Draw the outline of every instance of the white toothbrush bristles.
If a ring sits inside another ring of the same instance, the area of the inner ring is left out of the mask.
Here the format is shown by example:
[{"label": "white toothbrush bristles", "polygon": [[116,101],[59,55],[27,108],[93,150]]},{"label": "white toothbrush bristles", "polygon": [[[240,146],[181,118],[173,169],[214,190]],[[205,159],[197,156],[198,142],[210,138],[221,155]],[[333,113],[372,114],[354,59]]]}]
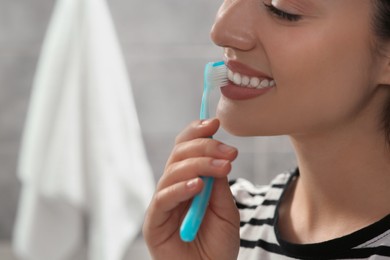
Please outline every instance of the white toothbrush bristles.
[{"label": "white toothbrush bristles", "polygon": [[209,118],[209,97],[213,89],[224,86],[228,81],[227,72],[227,68],[224,62],[211,62],[206,65],[205,69],[204,80],[204,87],[201,106],[200,119],[204,119]]},{"label": "white toothbrush bristles", "polygon": [[228,83],[227,70],[227,68],[225,64],[221,62],[216,62],[218,63],[211,63],[209,67],[208,68],[207,79],[207,84],[209,89],[211,90],[217,87],[221,87]]}]

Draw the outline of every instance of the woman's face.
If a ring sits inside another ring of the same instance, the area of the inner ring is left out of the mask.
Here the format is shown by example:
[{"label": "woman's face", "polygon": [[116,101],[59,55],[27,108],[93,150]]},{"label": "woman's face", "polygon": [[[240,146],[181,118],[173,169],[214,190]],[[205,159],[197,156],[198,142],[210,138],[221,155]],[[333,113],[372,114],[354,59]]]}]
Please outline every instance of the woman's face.
[{"label": "woman's face", "polygon": [[373,46],[374,36],[372,28],[372,3],[368,0],[225,0],[218,13],[211,35],[214,42],[223,47],[232,82],[221,89],[222,95],[217,110],[217,114],[224,128],[236,135],[251,135],[308,134],[344,126],[366,123],[379,114],[385,94],[378,86],[376,82],[379,60]]}]

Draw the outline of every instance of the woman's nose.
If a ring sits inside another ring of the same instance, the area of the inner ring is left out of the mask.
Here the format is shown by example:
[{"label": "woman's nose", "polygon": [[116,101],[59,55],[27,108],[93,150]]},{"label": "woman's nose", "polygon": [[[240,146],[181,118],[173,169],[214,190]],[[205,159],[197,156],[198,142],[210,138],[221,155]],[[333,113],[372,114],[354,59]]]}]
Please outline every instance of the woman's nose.
[{"label": "woman's nose", "polygon": [[255,15],[252,8],[256,8],[250,0],[225,0],[219,10],[214,24],[211,30],[211,38],[216,45],[223,47],[228,47],[245,51],[253,49],[256,45],[256,40],[254,30],[254,24]]}]

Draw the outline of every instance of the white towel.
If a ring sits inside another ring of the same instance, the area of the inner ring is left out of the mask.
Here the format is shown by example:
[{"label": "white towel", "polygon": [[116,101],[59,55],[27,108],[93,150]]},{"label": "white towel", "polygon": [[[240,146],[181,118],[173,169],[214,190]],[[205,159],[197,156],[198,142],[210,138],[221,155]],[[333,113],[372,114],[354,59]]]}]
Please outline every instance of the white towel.
[{"label": "white towel", "polygon": [[56,5],[44,43],[35,78],[21,149],[18,174],[22,184],[22,190],[14,233],[13,247],[19,259],[34,260],[71,260],[75,259],[87,236],[88,260],[122,260],[128,246],[139,232],[145,210],[154,191],[154,182],[149,163],[147,159],[127,73],[107,4],[104,0],[59,0]]}]

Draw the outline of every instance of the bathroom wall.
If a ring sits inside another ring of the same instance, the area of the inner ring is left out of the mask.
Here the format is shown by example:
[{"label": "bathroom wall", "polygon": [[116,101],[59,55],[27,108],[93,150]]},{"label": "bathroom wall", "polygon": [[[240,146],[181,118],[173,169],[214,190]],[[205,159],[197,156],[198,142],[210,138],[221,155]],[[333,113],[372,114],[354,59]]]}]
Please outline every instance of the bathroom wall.
[{"label": "bathroom wall", "polygon": [[[108,0],[126,60],[147,151],[156,179],[161,175],[166,160],[172,147],[175,136],[183,127],[198,117],[202,86],[203,65],[208,61],[219,60],[222,56],[221,48],[213,46],[209,38],[209,30],[217,10],[222,1],[210,0],[126,0]],[[42,42],[54,4],[54,0],[0,0],[0,240],[7,241],[11,238],[20,187],[16,174],[18,152],[22,130],[27,110],[33,77]],[[276,174],[295,165],[295,160],[286,137],[241,138],[233,137],[222,131],[215,137],[240,148],[240,154],[234,165],[232,178],[245,177],[259,183],[265,184]]]}]

